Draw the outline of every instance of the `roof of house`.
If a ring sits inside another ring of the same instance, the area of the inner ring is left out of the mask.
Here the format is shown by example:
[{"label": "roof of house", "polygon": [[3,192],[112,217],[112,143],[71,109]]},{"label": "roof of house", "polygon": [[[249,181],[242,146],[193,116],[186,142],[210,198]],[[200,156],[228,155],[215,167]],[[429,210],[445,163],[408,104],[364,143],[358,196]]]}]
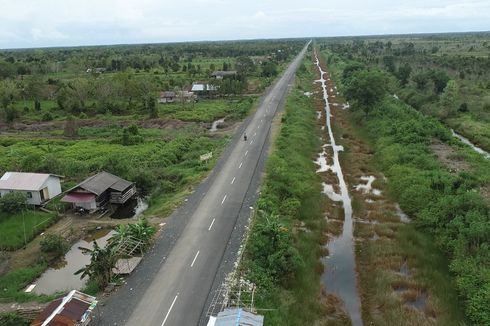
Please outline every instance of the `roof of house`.
[{"label": "roof of house", "polygon": [[72,189],[80,188],[87,191],[97,195],[98,196],[107,190],[112,189],[116,191],[124,191],[129,187],[133,185],[133,183],[116,176],[104,171],[88,178],[78,185]]},{"label": "roof of house", "polygon": [[57,299],[51,302],[37,317],[31,324],[31,326],[39,326],[43,325],[50,326],[72,326],[79,325],[79,323],[85,321],[91,312],[95,307],[97,303],[96,298],[75,290],[73,290],[65,296]]},{"label": "roof of house", "polygon": [[61,178],[61,176],[50,174],[33,173],[17,172],[6,172],[0,179],[0,189],[14,190],[35,191],[39,191],[48,179],[51,176]]},{"label": "roof of house", "polygon": [[234,309],[226,309],[218,314],[214,322],[214,326],[233,326],[237,325],[242,326],[263,326],[264,317],[247,311],[240,308],[236,308]]},{"label": "roof of house", "polygon": [[211,75],[211,76],[215,77],[222,76],[220,77],[236,75],[237,73],[237,71],[214,71]]},{"label": "roof of house", "polygon": [[215,85],[203,83],[197,82],[196,82],[192,84],[191,92],[208,91],[213,91],[217,90],[217,87]]},{"label": "roof of house", "polygon": [[171,91],[163,91],[161,92],[160,93],[160,97],[163,98],[175,97],[175,92]]}]

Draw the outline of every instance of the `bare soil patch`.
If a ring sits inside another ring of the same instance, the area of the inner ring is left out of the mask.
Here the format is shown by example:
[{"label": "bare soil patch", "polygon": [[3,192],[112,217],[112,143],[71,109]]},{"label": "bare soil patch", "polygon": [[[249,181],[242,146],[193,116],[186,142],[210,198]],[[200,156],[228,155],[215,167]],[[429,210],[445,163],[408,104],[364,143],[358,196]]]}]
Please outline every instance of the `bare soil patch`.
[{"label": "bare soil patch", "polygon": [[465,161],[463,159],[459,158],[455,150],[450,146],[436,139],[433,139],[431,145],[430,143],[430,148],[441,162],[449,168],[452,172],[456,173],[462,171],[469,170],[470,168],[469,164]]}]

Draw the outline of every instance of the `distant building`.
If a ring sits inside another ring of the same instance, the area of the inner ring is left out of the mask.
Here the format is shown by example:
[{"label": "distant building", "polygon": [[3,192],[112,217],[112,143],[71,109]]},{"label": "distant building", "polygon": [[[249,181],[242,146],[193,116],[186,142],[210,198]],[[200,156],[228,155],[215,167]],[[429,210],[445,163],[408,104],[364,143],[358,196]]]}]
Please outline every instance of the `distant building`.
[{"label": "distant building", "polygon": [[6,172],[0,179],[0,197],[11,192],[21,192],[25,194],[27,198],[27,203],[33,205],[40,205],[58,195],[61,193],[61,183],[60,185],[61,176],[50,174],[15,172]]},{"label": "distant building", "polygon": [[75,290],[73,290],[65,296],[57,299],[51,302],[38,316],[30,325],[33,326],[88,326],[92,319],[92,314],[97,304],[96,298]]},{"label": "distant building", "polygon": [[175,99],[176,95],[176,93],[172,91],[162,91],[164,92],[160,92],[160,96],[158,100],[158,103],[162,104],[167,103],[173,103]]},{"label": "distant building", "polygon": [[255,65],[265,63],[263,62],[267,62],[271,60],[271,56],[251,56],[252,61]]},{"label": "distant building", "polygon": [[262,326],[264,321],[264,316],[258,315],[240,308],[234,308],[232,309],[226,309],[222,311],[215,317],[211,316],[207,326]]},{"label": "distant building", "polygon": [[109,204],[123,204],[133,196],[136,194],[136,188],[134,183],[128,181],[106,172],[101,172],[88,178],[73,188],[67,191],[66,195],[60,201],[71,203],[77,208],[82,208],[91,211],[95,211]]},{"label": "distant building", "polygon": [[223,79],[223,78],[235,76],[238,73],[235,71],[215,71],[210,75],[216,79]]},{"label": "distant building", "polygon": [[98,68],[88,68],[86,71],[86,73],[93,73],[91,72],[95,73],[100,74],[105,72],[106,70],[106,68],[100,67]]},{"label": "distant building", "polygon": [[218,87],[214,85],[206,83],[198,82],[194,82],[191,87],[191,91],[199,97],[207,97],[211,96],[217,92],[218,88]]},{"label": "distant building", "polygon": [[194,93],[190,91],[182,90],[184,91],[177,91],[176,94],[177,99],[182,102],[183,101],[188,102],[192,101],[196,97]]}]

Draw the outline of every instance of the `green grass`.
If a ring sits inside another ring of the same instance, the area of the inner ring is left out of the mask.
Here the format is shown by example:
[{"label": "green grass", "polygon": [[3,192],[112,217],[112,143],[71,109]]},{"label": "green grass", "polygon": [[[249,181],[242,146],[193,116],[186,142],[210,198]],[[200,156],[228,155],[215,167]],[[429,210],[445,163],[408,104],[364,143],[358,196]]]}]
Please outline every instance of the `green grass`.
[{"label": "green grass", "polygon": [[183,120],[184,121],[196,121],[211,122],[224,117],[229,117],[233,120],[237,120],[245,117],[256,100],[253,97],[232,101],[220,99],[210,100],[202,100],[196,103],[185,103],[185,106],[180,103],[159,104],[159,109],[160,117]]},{"label": "green grass", "polygon": [[[319,298],[321,290],[319,277],[323,269],[319,260],[322,248],[321,243],[322,234],[325,229],[325,222],[321,214],[323,199],[320,189],[321,183],[314,164],[310,158],[320,150],[319,133],[312,99],[303,95],[304,91],[311,90],[312,68],[309,58],[303,62],[309,68],[303,68],[298,71],[298,86],[288,95],[280,132],[274,144],[274,150],[268,160],[265,179],[257,205],[261,213],[255,215],[241,268],[247,278],[258,286],[256,297],[256,307],[260,313],[265,314],[265,325],[312,325],[323,319],[325,312]],[[272,242],[271,237],[264,236],[263,229],[270,219],[274,220],[276,215],[280,224],[278,242]],[[273,250],[277,246],[286,261],[278,259],[276,251],[264,258],[264,253]],[[302,222],[310,232],[297,230]]]},{"label": "green grass", "polygon": [[29,326],[31,322],[31,321],[13,312],[9,312],[11,313],[0,313],[0,326]]},{"label": "green grass", "polygon": [[35,300],[39,302],[49,302],[54,296],[37,295],[30,293],[25,293],[24,290],[30,283],[44,272],[48,266],[46,262],[36,263],[33,267],[21,268],[10,272],[0,278],[0,302],[25,302]]},{"label": "green grass", "polygon": [[[37,235],[53,223],[56,219],[56,215],[42,212],[28,210],[23,213],[10,214],[4,213],[0,213],[0,248],[8,250],[11,250],[23,247],[25,239],[28,242]],[[25,222],[25,234],[24,231],[24,220]]]}]

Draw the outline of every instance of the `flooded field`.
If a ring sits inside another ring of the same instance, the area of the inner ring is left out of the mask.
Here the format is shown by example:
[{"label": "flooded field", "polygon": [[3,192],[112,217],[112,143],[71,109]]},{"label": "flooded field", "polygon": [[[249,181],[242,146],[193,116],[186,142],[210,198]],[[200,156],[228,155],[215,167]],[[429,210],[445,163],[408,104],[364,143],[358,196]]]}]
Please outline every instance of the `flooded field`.
[{"label": "flooded field", "polygon": [[83,288],[87,281],[87,278],[81,279],[79,275],[74,275],[75,272],[90,262],[90,256],[83,254],[79,247],[93,249],[93,239],[102,247],[106,246],[108,239],[116,232],[109,230],[102,230],[95,233],[90,237],[79,241],[74,244],[65,256],[63,261],[54,268],[50,268],[43,273],[40,278],[34,282],[35,286],[32,291],[37,294],[53,294],[59,292],[64,292],[68,290]]}]

